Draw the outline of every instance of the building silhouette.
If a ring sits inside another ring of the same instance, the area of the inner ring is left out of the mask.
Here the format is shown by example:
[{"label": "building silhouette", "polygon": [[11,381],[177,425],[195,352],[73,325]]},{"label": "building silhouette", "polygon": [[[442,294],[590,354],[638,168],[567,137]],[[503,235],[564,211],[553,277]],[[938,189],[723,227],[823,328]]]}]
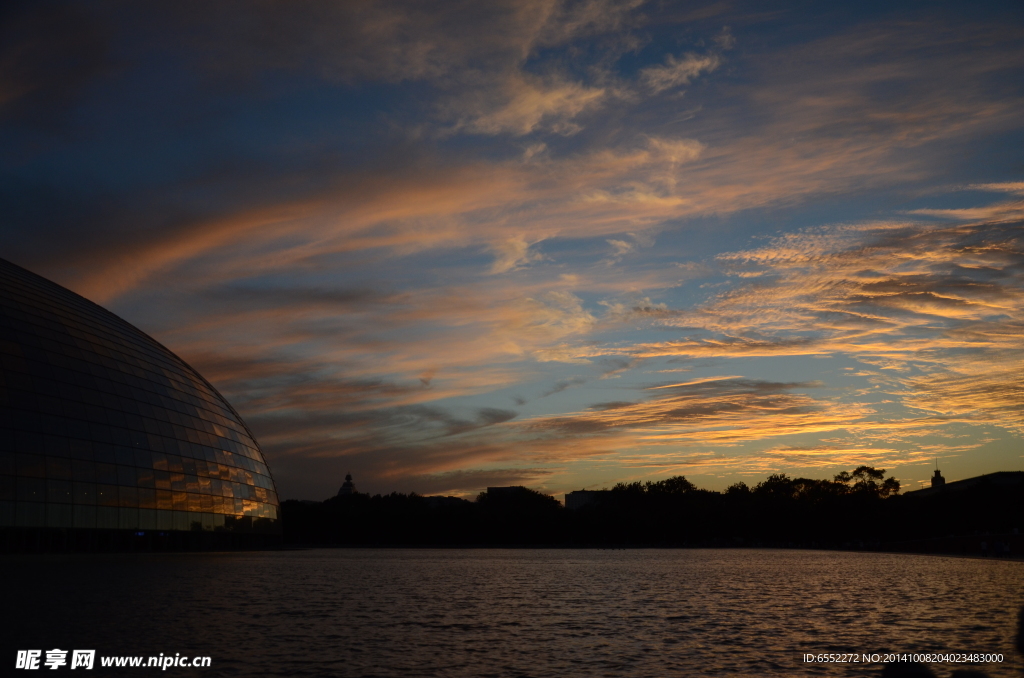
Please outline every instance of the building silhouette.
[{"label": "building silhouette", "polygon": [[[921,497],[930,496],[942,493],[957,493],[984,485],[994,488],[1003,488],[1007,489],[1024,488],[1024,471],[1005,471],[986,474],[979,476],[950,482],[946,482],[936,469],[936,476],[932,478],[932,487],[906,492],[905,496]],[[936,483],[936,477],[941,481]]]},{"label": "building silhouette", "polygon": [[352,474],[346,474],[345,479],[340,488],[337,496],[347,496],[356,493],[356,489],[352,479]]},{"label": "building silhouette", "polygon": [[175,354],[121,318],[65,288],[6,261],[0,260],[0,549],[120,547],[129,544],[162,548],[263,544],[281,533],[276,487],[258,444],[239,415],[208,381]]}]

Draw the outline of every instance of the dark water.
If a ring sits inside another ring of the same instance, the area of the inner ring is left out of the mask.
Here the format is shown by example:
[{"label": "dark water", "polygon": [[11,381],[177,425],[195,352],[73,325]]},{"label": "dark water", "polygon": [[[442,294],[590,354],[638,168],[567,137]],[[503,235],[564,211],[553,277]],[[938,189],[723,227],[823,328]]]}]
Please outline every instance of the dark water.
[{"label": "dark water", "polygon": [[[1021,659],[1013,647],[1017,611],[1024,602],[1024,563],[884,554],[754,550],[316,550],[297,552],[225,554],[24,556],[0,559],[4,584],[4,661],[13,668],[16,649],[96,649],[99,655],[211,655],[212,668],[200,670],[168,669],[166,675],[243,676],[637,676],[880,675],[881,665],[809,665],[801,662],[802,653],[971,652],[1004,653],[1005,663],[978,666],[992,676],[1022,676]],[[153,675],[158,669],[97,670],[90,675]],[[940,677],[965,666],[933,666]],[[65,675],[66,668],[36,675]]]}]

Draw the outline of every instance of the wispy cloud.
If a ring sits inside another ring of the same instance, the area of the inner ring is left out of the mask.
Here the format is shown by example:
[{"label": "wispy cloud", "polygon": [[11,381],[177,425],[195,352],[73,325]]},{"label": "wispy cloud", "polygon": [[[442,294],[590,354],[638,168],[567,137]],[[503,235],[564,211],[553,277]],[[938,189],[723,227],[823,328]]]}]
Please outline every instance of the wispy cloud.
[{"label": "wispy cloud", "polygon": [[[865,363],[881,365],[888,374],[888,389],[907,406],[978,424],[996,424],[1010,430],[1021,431],[1018,413],[1024,405],[1017,367],[1024,356],[1020,341],[1024,328],[1024,280],[1021,276],[1024,252],[1022,223],[982,222],[940,228],[913,224],[842,227],[789,234],[761,249],[719,256],[720,261],[763,268],[765,277],[723,293],[705,306],[688,311],[665,311],[657,316],[657,323],[707,331],[709,336],[630,346],[621,353],[642,357],[682,356],[691,357],[813,356],[846,355]],[[585,349],[582,354],[600,353],[600,349]]]},{"label": "wispy cloud", "polygon": [[604,89],[586,86],[580,83],[548,81],[522,74],[516,74],[505,80],[499,88],[493,91],[472,93],[446,103],[446,115],[458,119],[450,132],[461,131],[476,134],[498,134],[507,133],[519,136],[526,135],[542,127],[558,134],[573,134],[583,129],[574,119],[586,110],[599,106],[606,94]]},{"label": "wispy cloud", "polygon": [[[487,483],[532,482],[555,488],[567,478],[691,468],[743,474],[791,465],[816,468],[862,460],[906,465],[926,453],[965,454],[993,436],[1020,434],[1024,189],[988,152],[1018,134],[1024,97],[1016,83],[1024,62],[1018,27],[973,12],[969,22],[947,10],[890,17],[868,13],[859,22],[794,24],[786,11],[747,15],[724,2],[690,10],[637,0],[340,3],[316,0],[299,4],[149,4],[126,14],[120,4],[13,12],[0,48],[0,123],[4,255],[117,310],[191,361],[234,401],[257,431],[286,487],[326,487],[321,478],[353,469],[368,487],[470,492]],[[779,376],[801,357],[822,375]],[[651,383],[676,371],[680,382]]]},{"label": "wispy cloud", "polygon": [[669,54],[666,58],[664,65],[645,68],[641,72],[641,82],[655,94],[690,83],[694,79],[703,73],[714,71],[720,64],[720,58],[715,55],[699,55],[692,53],[688,53],[679,58]]},{"label": "wispy cloud", "polygon": [[566,435],[590,435],[628,430],[643,430],[642,439],[649,444],[669,444],[683,441],[726,442],[766,438],[798,432],[835,430],[862,418],[868,412],[864,407],[831,405],[791,391],[814,385],[777,383],[730,378],[693,381],[657,387],[650,390],[653,396],[638,402],[595,403],[588,412],[565,416],[534,418],[526,424],[530,429]]},{"label": "wispy cloud", "polygon": [[496,256],[491,268],[492,274],[504,273],[532,262],[543,260],[544,256],[535,250],[531,251],[531,244],[520,238],[512,238],[491,246]]}]

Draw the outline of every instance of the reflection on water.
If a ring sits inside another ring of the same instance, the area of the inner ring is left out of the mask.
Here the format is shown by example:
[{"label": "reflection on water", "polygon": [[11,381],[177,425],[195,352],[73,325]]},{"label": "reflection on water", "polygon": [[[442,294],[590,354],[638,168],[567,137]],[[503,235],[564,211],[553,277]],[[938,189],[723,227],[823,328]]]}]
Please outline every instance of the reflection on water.
[{"label": "reflection on water", "polygon": [[[879,675],[881,667],[808,665],[800,662],[803,652],[1002,652],[1006,663],[981,667],[992,676],[1020,676],[1021,659],[1012,647],[1017,611],[1024,602],[1024,563],[883,554],[753,550],[315,550],[311,551],[226,554],[19,556],[0,561],[7,583],[5,606],[20,622],[4,639],[6,661],[14,661],[15,649],[86,648],[105,654],[170,654],[211,655],[213,668],[194,672],[204,676],[452,676]],[[954,667],[935,667],[939,676],[948,676]],[[171,675],[190,675],[190,671],[169,669]]]}]

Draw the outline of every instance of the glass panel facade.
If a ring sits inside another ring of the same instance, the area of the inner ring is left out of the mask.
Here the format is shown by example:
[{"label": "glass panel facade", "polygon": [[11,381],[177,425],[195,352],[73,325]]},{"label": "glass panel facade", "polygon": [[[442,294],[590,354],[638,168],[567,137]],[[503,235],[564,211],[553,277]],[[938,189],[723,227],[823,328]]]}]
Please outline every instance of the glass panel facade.
[{"label": "glass panel facade", "polygon": [[0,527],[43,527],[280,533],[279,504],[274,481],[256,441],[237,413],[202,376],[163,346],[117,316],[64,288],[0,259]]}]

